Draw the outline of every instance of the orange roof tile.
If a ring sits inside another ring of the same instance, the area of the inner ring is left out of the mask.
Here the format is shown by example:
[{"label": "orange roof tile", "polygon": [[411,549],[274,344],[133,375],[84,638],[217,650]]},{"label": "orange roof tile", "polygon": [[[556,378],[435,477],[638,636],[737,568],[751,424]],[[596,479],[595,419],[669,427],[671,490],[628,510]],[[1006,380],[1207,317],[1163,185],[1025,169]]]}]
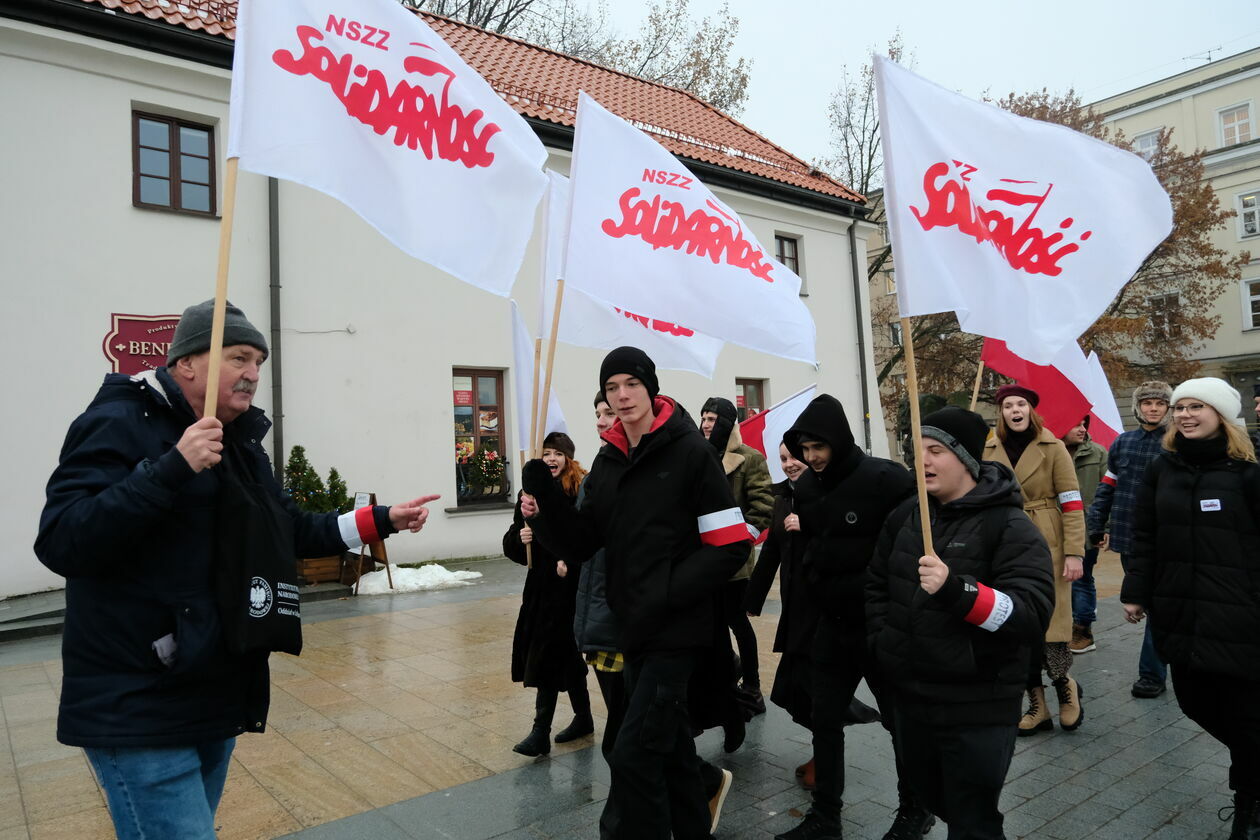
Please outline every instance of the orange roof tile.
[{"label": "orange roof tile", "polygon": [[[863,204],[865,198],[690,93],[584,61],[564,54],[443,17],[422,12],[424,19],[519,112],[533,118],[573,127],[579,90],[585,91],[610,110],[644,130],[677,155]],[[230,39],[234,37],[237,0],[83,0],[107,8],[168,22]]]}]

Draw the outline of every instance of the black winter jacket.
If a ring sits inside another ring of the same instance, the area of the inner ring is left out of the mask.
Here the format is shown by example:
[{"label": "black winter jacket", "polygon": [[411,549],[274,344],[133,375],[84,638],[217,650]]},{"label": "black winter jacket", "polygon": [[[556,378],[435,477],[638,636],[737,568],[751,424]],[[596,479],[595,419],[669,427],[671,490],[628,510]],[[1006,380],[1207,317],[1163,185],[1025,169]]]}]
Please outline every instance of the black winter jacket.
[{"label": "black winter jacket", "polygon": [[[264,728],[269,700],[267,656],[232,656],[222,641],[211,579],[218,481],[213,468],[195,474],[174,446],[195,417],[174,380],[163,368],[134,377],[110,373],[89,407],[70,425],[57,467],[49,481],[34,552],[46,566],[67,579],[63,653],[64,677],[56,737],[64,744],[89,747],[174,746],[217,740]],[[271,425],[260,409],[252,408],[225,428],[225,444],[240,447],[257,483],[272,487],[293,520],[296,557],[335,554],[345,549],[335,514],[313,515],[299,512],[275,481],[261,441]],[[173,665],[165,668],[152,648],[152,642],[172,633],[179,648]]]},{"label": "black winter jacket", "polygon": [[543,495],[538,496],[539,513],[530,523],[538,540],[576,568],[605,548],[608,603],[621,625],[621,651],[629,653],[709,647],[713,639],[715,593],[747,559],[751,540],[726,479],[709,446],[689,417],[668,397],[655,398],[655,422],[632,453],[619,420],[608,432],[587,476],[580,510],[560,501],[542,484]]},{"label": "black winter jacket", "polygon": [[754,615],[760,615],[776,574],[779,574],[781,610],[773,646],[775,652],[807,655],[811,648],[818,617],[818,608],[800,564],[805,546],[805,538],[798,532],[788,532],[784,526],[784,519],[794,511],[794,489],[787,479],[772,486],[775,501],[769,535],[763,544],[746,593],[744,609]]},{"label": "black winter jacket", "polygon": [[[557,573],[557,557],[535,541],[532,552],[532,564],[527,563],[528,557],[525,545],[521,542],[520,533],[525,524],[518,499],[513,519],[502,540],[503,552],[513,562],[528,567],[522,594],[522,602],[514,632],[511,663],[511,679],[528,687],[538,687],[559,691],[568,691],[576,670],[585,676],[585,670],[574,666],[579,656],[573,632],[574,611],[578,583],[576,571],[561,578]],[[574,500],[561,492],[557,497],[574,504]]]},{"label": "black winter jacket", "polygon": [[1121,602],[1140,605],[1149,610],[1153,640],[1163,661],[1254,682],[1260,662],[1260,465],[1226,458],[1223,437],[1218,451],[1203,460],[1189,454],[1163,453],[1147,469],[1137,499],[1133,545],[1122,588]]},{"label": "black winter jacket", "polygon": [[821,473],[809,470],[796,481],[796,509],[805,543],[802,559],[803,574],[820,616],[836,621],[841,632],[855,637],[859,645],[865,634],[864,591],[868,566],[886,517],[915,490],[912,475],[898,463],[866,455],[855,443],[841,404],[828,394],[814,398],[784,437],[784,442],[798,460],[803,459],[801,441],[823,441],[832,447],[832,459]]},{"label": "black winter jacket", "polygon": [[[924,553],[917,496],[907,500],[887,519],[872,562],[867,588],[867,618],[870,645],[881,673],[907,711],[946,725],[1013,725],[1020,716],[1020,704],[1026,685],[1031,645],[1041,643],[1053,609],[1054,590],[1051,557],[1043,536],[1024,512],[1019,484],[1006,466],[983,461],[978,486],[963,497],[943,505],[929,499],[935,552],[951,570],[946,584],[933,596],[920,587],[919,559]],[[991,631],[981,623],[996,624],[1002,617],[1002,605],[1010,607],[1009,615]]]}]

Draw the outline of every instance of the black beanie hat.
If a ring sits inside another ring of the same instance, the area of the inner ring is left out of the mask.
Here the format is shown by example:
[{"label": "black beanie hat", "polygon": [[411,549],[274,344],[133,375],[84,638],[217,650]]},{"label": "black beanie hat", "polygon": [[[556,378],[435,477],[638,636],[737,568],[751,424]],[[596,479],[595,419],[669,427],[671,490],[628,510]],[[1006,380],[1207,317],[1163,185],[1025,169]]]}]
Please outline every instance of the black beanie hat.
[{"label": "black beanie hat", "polygon": [[575,456],[575,445],[571,438],[564,432],[555,431],[548,434],[543,441],[543,448],[550,448],[555,449],[563,453],[568,460],[573,460]]},{"label": "black beanie hat", "polygon": [[646,353],[637,347],[623,346],[610,351],[602,362],[600,372],[600,389],[604,389],[609,379],[614,375],[628,374],[640,380],[648,390],[650,398],[654,399],[659,393],[659,384],[654,363]]},{"label": "black beanie hat", "polygon": [[[168,353],[167,366],[173,366],[178,359],[210,350],[213,313],[215,301],[211,299],[185,309],[176,327]],[[261,351],[265,356],[270,354],[265,337],[247,319],[240,309],[227,302],[225,310],[225,320],[223,346],[250,345]]]},{"label": "black beanie hat", "polygon": [[979,414],[956,406],[948,406],[921,419],[921,433],[924,438],[930,438],[943,444],[956,454],[960,461],[967,467],[973,478],[979,478],[980,464],[990,427]]}]

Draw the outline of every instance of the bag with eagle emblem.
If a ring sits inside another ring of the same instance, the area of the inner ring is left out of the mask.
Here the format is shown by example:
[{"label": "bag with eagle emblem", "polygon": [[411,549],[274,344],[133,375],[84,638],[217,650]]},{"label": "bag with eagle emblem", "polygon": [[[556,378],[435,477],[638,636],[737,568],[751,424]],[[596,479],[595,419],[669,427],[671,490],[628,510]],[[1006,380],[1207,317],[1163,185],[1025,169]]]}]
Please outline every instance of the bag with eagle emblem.
[{"label": "bag with eagle emblem", "polygon": [[257,482],[248,467],[248,456],[241,445],[225,441],[222,461],[214,468],[219,481],[214,567],[216,593],[225,642],[229,650],[237,654],[265,651],[278,651],[298,655],[302,649],[302,637],[292,521],[270,488]]}]

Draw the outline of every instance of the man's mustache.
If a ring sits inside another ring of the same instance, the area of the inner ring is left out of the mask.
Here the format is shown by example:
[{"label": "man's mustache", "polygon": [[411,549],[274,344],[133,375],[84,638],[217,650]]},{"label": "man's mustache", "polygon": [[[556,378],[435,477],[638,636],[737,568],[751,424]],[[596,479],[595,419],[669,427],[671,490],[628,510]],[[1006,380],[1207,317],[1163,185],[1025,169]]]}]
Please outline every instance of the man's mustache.
[{"label": "man's mustache", "polygon": [[256,391],[257,383],[249,380],[241,379],[233,386],[232,391],[233,393],[240,392],[246,392],[253,395]]}]

